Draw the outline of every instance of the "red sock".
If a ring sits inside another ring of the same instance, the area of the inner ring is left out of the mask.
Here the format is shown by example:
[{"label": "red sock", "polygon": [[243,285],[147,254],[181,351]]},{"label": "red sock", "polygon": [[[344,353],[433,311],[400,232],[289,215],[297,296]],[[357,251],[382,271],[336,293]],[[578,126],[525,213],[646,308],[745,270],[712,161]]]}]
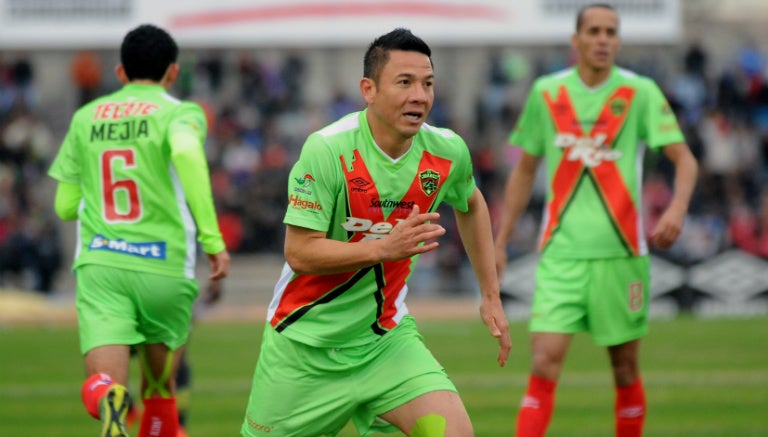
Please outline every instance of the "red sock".
[{"label": "red sock", "polygon": [[115,384],[109,375],[102,373],[97,373],[90,376],[83,384],[81,388],[81,396],[83,404],[90,415],[96,419],[100,419],[99,408],[99,403],[101,399],[111,387]]},{"label": "red sock", "polygon": [[529,379],[528,389],[522,401],[522,404],[518,414],[516,437],[543,437],[549,424],[553,410],[556,381],[549,380],[532,375]]},{"label": "red sock", "polygon": [[178,416],[175,398],[148,398],[143,400],[144,406],[144,410],[139,431],[138,437],[177,437],[179,427]]},{"label": "red sock", "polygon": [[615,406],[616,426],[616,437],[641,437],[645,417],[646,403],[644,390],[640,377],[635,382],[628,386],[622,387],[616,385],[616,402]]}]

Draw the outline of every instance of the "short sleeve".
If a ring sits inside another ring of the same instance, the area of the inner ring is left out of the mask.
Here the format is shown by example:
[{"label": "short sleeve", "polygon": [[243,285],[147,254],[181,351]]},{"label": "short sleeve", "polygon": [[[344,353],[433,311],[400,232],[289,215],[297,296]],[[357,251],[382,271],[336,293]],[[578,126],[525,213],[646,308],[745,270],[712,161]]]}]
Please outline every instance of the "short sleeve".
[{"label": "short sleeve", "polygon": [[182,102],[176,110],[170,122],[168,130],[168,139],[172,138],[177,135],[181,134],[186,135],[192,135],[199,140],[199,144],[204,144],[207,134],[207,123],[204,111],[198,104],[191,102]]},{"label": "short sleeve", "polygon": [[540,87],[534,84],[526,100],[521,113],[509,138],[509,143],[522,148],[531,155],[540,156],[544,154],[545,145],[542,140],[541,114],[542,108]]},{"label": "short sleeve", "polygon": [[684,136],[679,126],[674,112],[658,86],[651,79],[646,79],[646,84],[645,88],[647,99],[647,104],[642,115],[644,121],[641,125],[641,137],[650,148],[655,150],[667,145],[676,143],[685,142]]},{"label": "short sleeve", "polygon": [[476,185],[471,155],[466,144],[461,138],[457,137],[456,143],[458,150],[457,156],[454,162],[451,171],[449,184],[447,193],[444,201],[449,204],[457,210],[464,212],[468,211],[468,200],[474,192]]},{"label": "short sleeve", "polygon": [[309,136],[302,148],[299,159],[293,167],[289,175],[288,186],[288,200],[284,223],[292,225],[325,232],[329,230],[338,196],[342,186],[340,157],[333,155],[332,150],[322,135],[316,133]]},{"label": "short sleeve", "polygon": [[78,159],[77,146],[77,137],[74,119],[67,132],[60,148],[48,172],[49,176],[61,182],[73,184],[80,184],[80,163]]}]

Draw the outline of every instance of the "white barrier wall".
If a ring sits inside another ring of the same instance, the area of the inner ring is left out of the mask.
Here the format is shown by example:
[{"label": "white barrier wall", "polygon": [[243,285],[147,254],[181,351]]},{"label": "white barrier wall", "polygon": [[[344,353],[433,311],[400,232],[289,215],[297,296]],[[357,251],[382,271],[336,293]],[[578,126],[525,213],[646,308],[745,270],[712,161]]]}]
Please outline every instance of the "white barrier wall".
[{"label": "white barrier wall", "polygon": [[[149,22],[168,28],[183,45],[205,47],[318,46],[358,46],[395,27],[408,27],[434,45],[452,45],[465,46],[511,44],[526,45],[563,43],[573,32],[575,12],[588,0],[261,0],[257,2],[243,0],[36,0],[0,0],[0,48],[103,48],[116,46],[127,29],[141,23]],[[614,0],[614,4],[622,14],[622,35],[627,42],[647,44],[674,43],[681,37],[681,11],[679,0]]]}]

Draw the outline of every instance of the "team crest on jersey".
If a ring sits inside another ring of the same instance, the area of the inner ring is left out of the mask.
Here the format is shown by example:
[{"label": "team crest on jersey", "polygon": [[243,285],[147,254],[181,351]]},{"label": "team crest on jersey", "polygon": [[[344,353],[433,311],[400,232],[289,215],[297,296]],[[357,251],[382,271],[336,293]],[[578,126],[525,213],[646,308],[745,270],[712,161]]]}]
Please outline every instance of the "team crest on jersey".
[{"label": "team crest on jersey", "polygon": [[427,169],[419,173],[420,186],[422,191],[428,196],[431,196],[437,191],[440,178],[441,177],[439,173],[431,169]]},{"label": "team crest on jersey", "polygon": [[617,98],[612,100],[609,104],[611,112],[616,116],[622,114],[627,107],[628,103],[625,99],[621,98]]}]

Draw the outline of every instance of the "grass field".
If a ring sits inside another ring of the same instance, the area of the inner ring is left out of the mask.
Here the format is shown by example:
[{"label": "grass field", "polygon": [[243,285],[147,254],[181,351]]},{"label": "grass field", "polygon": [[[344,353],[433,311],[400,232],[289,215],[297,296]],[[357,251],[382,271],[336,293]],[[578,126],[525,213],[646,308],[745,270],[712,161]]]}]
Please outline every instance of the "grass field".
[{"label": "grass field", "polygon": [[[768,319],[700,319],[681,317],[673,320],[653,320],[650,334],[643,346],[642,364],[649,405],[645,437],[768,437]],[[98,435],[98,424],[85,413],[79,400],[82,366],[78,351],[76,330],[69,327],[0,327],[0,437],[80,437]],[[495,363],[496,346],[479,321],[431,322],[419,323],[426,342],[454,379],[468,408],[478,437],[510,437],[513,432],[517,405],[525,387],[529,356],[525,325],[517,323],[512,326],[513,352],[507,368],[499,368]],[[199,324],[194,332],[189,350],[194,373],[193,403],[189,430],[192,437],[238,436],[262,330],[259,323],[244,324]],[[605,351],[592,345],[587,336],[576,336],[557,394],[557,406],[548,437],[612,437],[612,412],[613,394]],[[345,437],[358,435],[348,426],[340,436]]]}]

